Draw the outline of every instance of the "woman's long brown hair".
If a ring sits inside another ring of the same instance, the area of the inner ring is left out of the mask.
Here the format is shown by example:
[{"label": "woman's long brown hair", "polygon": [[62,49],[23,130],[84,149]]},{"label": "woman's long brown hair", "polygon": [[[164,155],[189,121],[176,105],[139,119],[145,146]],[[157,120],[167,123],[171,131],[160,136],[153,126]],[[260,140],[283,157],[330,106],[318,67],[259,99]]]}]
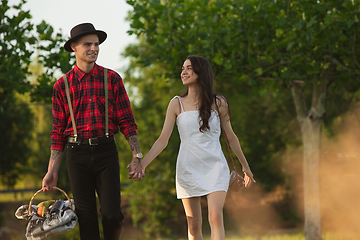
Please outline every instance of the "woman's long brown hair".
[{"label": "woman's long brown hair", "polygon": [[[216,109],[219,113],[220,98],[219,100],[219,96],[223,97],[229,107],[229,105],[225,97],[217,94],[213,93],[213,83],[214,79],[213,72],[211,66],[209,62],[205,57],[191,55],[186,58],[190,60],[193,71],[198,75],[197,83],[199,87],[199,94],[201,102],[200,109],[199,107],[200,129],[199,127],[200,132],[204,132],[210,129],[209,122],[211,115],[211,108],[213,103],[216,102]],[[188,88],[185,93],[180,96],[183,97],[188,94]]]}]

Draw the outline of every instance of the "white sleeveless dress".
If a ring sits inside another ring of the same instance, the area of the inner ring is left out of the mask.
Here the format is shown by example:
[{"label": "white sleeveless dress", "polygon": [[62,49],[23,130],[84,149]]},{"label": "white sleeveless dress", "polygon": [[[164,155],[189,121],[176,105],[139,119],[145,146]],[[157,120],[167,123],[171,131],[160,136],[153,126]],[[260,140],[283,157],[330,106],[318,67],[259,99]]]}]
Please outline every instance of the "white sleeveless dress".
[{"label": "white sleeveless dress", "polygon": [[223,153],[219,139],[221,132],[220,120],[217,111],[213,110],[209,122],[210,129],[202,133],[199,130],[199,116],[198,111],[185,111],[181,102],[180,97],[176,96],[180,101],[181,111],[176,120],[177,125],[181,141],[179,152],[177,159],[176,176],[176,190],[178,199],[202,196],[207,195],[212,192],[219,191],[223,191],[227,192],[229,186],[230,172],[226,159]]}]

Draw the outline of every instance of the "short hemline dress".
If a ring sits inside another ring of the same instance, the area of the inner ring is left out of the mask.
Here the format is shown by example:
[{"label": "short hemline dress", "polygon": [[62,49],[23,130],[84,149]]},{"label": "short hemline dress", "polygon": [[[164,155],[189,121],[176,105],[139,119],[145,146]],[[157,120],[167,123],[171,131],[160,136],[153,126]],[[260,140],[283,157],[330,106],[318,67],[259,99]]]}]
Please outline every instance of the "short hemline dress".
[{"label": "short hemline dress", "polygon": [[179,95],[173,98],[178,98],[181,108],[181,113],[177,116],[176,121],[181,141],[180,147],[177,159],[176,170],[176,190],[178,199],[204,196],[217,191],[223,191],[227,192],[229,187],[230,171],[225,157],[222,150],[219,138],[221,133],[220,119],[217,111],[213,110],[209,122],[210,129],[204,132],[200,132],[199,127],[199,111],[184,111]]}]

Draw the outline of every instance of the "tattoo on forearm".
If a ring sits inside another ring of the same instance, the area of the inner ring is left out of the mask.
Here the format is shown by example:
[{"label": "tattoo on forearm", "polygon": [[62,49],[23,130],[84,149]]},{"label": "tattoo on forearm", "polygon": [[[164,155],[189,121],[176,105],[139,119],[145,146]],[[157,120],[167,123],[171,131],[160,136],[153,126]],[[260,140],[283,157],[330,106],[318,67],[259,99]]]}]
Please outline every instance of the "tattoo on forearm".
[{"label": "tattoo on forearm", "polygon": [[55,150],[51,152],[50,161],[55,161],[56,157],[62,152]]},{"label": "tattoo on forearm", "polygon": [[[132,135],[134,136],[131,136],[127,139],[129,143],[132,152],[140,153],[140,149],[137,135]],[[142,168],[141,159],[135,159],[137,160],[133,160],[133,162],[131,164],[135,171],[141,170]]]},{"label": "tattoo on forearm", "polygon": [[61,154],[61,151],[53,150],[55,151],[51,151],[51,153],[49,163],[49,167],[53,167],[55,165],[55,161],[58,155]]},{"label": "tattoo on forearm", "polygon": [[132,135],[134,136],[130,136],[128,139],[129,144],[131,148],[131,152],[132,151],[136,150],[134,151],[139,152],[140,150],[138,139],[136,135]]}]

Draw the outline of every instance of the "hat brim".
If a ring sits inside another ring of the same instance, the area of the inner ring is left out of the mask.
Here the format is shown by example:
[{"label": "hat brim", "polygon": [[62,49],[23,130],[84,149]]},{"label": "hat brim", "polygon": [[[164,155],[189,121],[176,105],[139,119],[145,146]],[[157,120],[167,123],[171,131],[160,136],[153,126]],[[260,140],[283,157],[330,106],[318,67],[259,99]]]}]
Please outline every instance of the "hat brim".
[{"label": "hat brim", "polygon": [[96,34],[98,36],[99,40],[99,44],[103,43],[106,39],[107,38],[107,34],[103,31],[99,30],[94,30],[96,31],[91,31],[83,33],[69,39],[64,45],[64,49],[69,52],[73,52],[72,48],[71,47],[71,43],[84,36],[89,35]]}]

